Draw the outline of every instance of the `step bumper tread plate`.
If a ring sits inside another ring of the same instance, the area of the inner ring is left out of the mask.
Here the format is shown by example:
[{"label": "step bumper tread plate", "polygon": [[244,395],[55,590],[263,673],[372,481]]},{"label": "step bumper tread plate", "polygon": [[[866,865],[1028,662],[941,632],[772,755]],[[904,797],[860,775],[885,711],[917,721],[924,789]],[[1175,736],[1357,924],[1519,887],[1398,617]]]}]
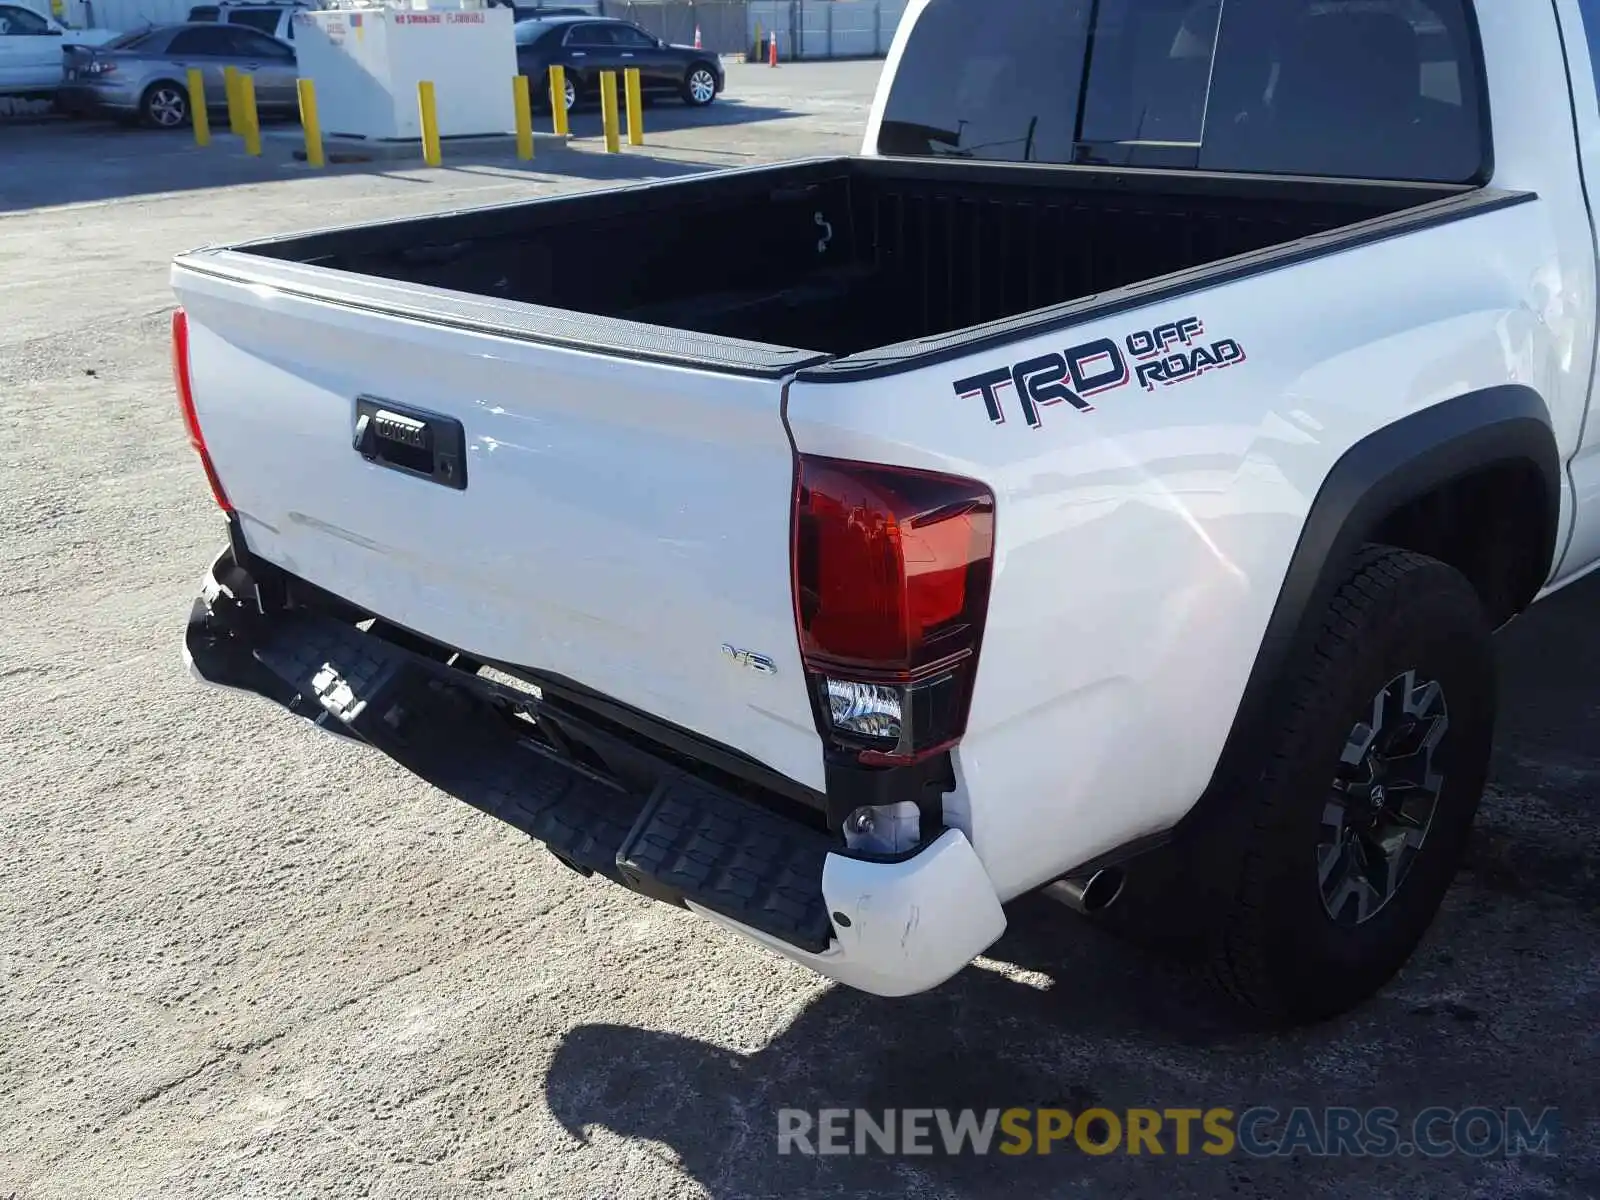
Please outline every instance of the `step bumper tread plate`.
[{"label": "step bumper tread plate", "polygon": [[[491,685],[475,676],[462,675],[344,622],[314,612],[292,611],[250,621],[229,632],[192,621],[186,645],[200,678],[265,694],[327,729],[366,742],[432,785],[535,838],[567,862],[669,904],[693,903],[814,954],[827,950],[834,933],[821,888],[830,838],[667,765],[649,795],[634,792],[581,766],[541,742],[533,725],[521,735],[523,719],[498,709]],[[240,637],[246,640],[255,675],[240,669]],[[287,686],[273,691],[261,682],[267,675]]]}]

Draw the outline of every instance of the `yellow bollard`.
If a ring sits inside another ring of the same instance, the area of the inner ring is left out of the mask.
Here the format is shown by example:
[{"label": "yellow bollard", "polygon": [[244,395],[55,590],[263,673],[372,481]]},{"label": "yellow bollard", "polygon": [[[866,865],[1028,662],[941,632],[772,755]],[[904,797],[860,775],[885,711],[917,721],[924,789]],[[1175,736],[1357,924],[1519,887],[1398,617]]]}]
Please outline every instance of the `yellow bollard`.
[{"label": "yellow bollard", "polygon": [[553,119],[553,129],[556,134],[562,136],[570,136],[569,116],[566,104],[566,85],[564,68],[558,65],[549,68],[550,95]]},{"label": "yellow bollard", "polygon": [[424,161],[428,166],[437,167],[441,165],[442,159],[438,130],[434,84],[430,81],[421,81],[418,85],[418,93]]},{"label": "yellow bollard", "polygon": [[526,75],[518,74],[513,81],[517,153],[519,159],[526,161],[534,158],[534,146],[530,90]]},{"label": "yellow bollard", "polygon": [[190,68],[187,72],[187,82],[192,124],[195,142],[200,148],[210,145],[209,116],[205,97],[203,72],[199,69]]},{"label": "yellow bollard", "polygon": [[608,70],[601,72],[603,129],[607,153],[620,153],[620,141],[617,84],[615,71]]},{"label": "yellow bollard", "polygon": [[242,130],[238,83],[240,74],[236,67],[229,65],[224,68],[225,97],[228,111],[230,133],[235,136],[241,135]]},{"label": "yellow bollard", "polygon": [[241,101],[241,120],[246,152],[252,156],[260,156],[261,152],[260,129],[255,96],[253,77],[247,73],[242,73],[237,84]]},{"label": "yellow bollard", "polygon": [[314,83],[311,79],[301,78],[297,82],[300,115],[305,143],[307,165],[318,168],[325,166],[325,160]]},{"label": "yellow bollard", "polygon": [[631,146],[644,146],[642,106],[642,84],[641,73],[638,68],[628,68],[625,74],[628,127],[628,141]]}]

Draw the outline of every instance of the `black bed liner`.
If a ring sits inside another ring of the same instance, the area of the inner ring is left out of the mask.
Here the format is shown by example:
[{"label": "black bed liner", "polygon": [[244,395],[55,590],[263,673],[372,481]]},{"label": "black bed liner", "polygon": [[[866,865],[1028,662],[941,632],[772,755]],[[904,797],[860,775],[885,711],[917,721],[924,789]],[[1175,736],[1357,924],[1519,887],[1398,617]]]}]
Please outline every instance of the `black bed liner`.
[{"label": "black bed liner", "polygon": [[919,159],[848,157],[800,161],[256,241],[182,256],[183,266],[346,305],[578,349],[763,377],[835,381],[903,371],[1190,291],[1532,199],[1532,194],[1456,186]]}]

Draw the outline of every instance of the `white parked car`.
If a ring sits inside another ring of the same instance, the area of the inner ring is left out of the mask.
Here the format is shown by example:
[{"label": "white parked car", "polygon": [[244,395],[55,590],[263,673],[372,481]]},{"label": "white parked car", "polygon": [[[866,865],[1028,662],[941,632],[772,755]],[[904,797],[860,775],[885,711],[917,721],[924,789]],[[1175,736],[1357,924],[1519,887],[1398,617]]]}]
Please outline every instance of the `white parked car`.
[{"label": "white parked car", "polygon": [[49,93],[57,89],[64,80],[64,47],[73,45],[92,46],[104,44],[119,36],[115,31],[69,29],[50,16],[17,3],[0,3],[0,95]]}]

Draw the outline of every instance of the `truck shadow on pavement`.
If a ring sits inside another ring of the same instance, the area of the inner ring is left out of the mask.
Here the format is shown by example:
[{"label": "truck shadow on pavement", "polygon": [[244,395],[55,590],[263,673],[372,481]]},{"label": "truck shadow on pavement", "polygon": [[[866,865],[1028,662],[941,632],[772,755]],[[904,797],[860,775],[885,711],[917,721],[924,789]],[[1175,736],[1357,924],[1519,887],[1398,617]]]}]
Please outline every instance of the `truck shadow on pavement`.
[{"label": "truck shadow on pavement", "polygon": [[1315,1163],[1318,1195],[1367,1199],[1374,1195],[1579,1195],[1600,1187],[1600,1148],[1577,1135],[1600,1101],[1591,1070],[1600,927],[1600,820],[1590,802],[1600,775],[1600,626],[1600,578],[1566,590],[1502,634],[1503,700],[1494,771],[1472,853],[1432,932],[1404,973],[1370,1004],[1328,1025],[1275,1036],[1247,1031],[1211,1003],[1191,981],[1037,896],[1010,905],[1010,928],[985,960],[929,994],[891,1002],[830,986],[766,1046],[749,1055],[678,1035],[619,1025],[581,1025],[564,1038],[548,1071],[546,1102],[566,1130],[584,1140],[594,1128],[665,1144],[710,1196],[885,1195],[1050,1195],[1277,1196],[1307,1194],[1309,1156],[1207,1155],[1198,1132],[1185,1156],[1168,1126],[1161,1159],[1121,1151],[1094,1158],[1063,1142],[1050,1155],[946,1154],[935,1125],[930,1155],[778,1153],[779,1110],[864,1109],[880,1120],[884,1109],[1129,1108],[1394,1108],[1402,1131],[1429,1106],[1521,1108],[1533,1118],[1554,1106],[1562,1133],[1549,1155],[1343,1156]]}]

